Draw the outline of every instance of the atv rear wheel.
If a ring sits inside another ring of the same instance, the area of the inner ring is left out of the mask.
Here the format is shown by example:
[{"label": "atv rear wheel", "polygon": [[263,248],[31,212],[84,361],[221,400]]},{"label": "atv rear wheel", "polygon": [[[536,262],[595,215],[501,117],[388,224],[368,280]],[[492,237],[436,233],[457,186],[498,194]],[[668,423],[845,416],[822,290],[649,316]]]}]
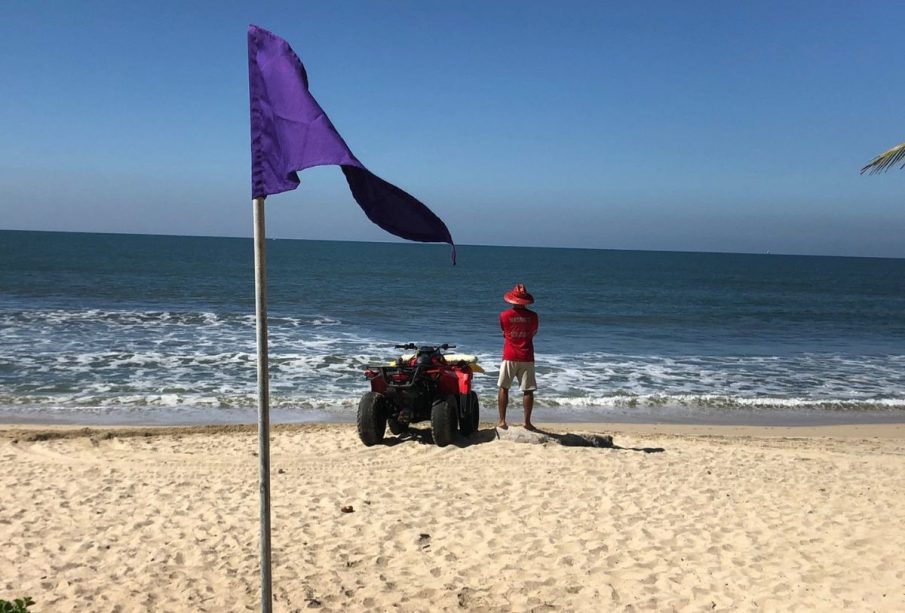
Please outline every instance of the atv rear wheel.
[{"label": "atv rear wheel", "polygon": [[459,421],[459,431],[463,436],[467,436],[478,430],[479,420],[479,404],[477,394],[473,391],[466,394],[460,395],[459,400],[464,405]]},{"label": "atv rear wheel", "polygon": [[439,447],[445,447],[453,441],[456,431],[458,411],[458,403],[456,395],[449,395],[441,398],[433,403],[431,413],[431,425],[434,441]]},{"label": "atv rear wheel", "polygon": [[386,406],[386,401],[383,395],[373,391],[365,393],[359,402],[357,416],[357,428],[360,439],[367,446],[371,446],[383,440],[387,423]]}]

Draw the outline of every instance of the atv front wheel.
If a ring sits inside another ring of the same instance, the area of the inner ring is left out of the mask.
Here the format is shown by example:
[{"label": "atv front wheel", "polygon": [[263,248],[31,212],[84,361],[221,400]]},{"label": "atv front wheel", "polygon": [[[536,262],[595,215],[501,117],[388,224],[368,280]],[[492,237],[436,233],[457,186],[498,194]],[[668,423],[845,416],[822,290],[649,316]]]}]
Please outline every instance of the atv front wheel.
[{"label": "atv front wheel", "polygon": [[459,402],[463,405],[459,421],[459,431],[463,436],[467,436],[478,430],[479,420],[479,404],[477,395],[474,391],[459,396]]},{"label": "atv front wheel", "polygon": [[480,419],[480,413],[479,400],[476,392],[471,391],[469,395],[471,396],[473,404],[472,405],[472,422],[473,426],[472,431],[477,431],[479,427]]},{"label": "atv front wheel", "polygon": [[458,408],[458,403],[455,395],[448,395],[434,402],[431,413],[431,425],[434,441],[439,447],[445,447],[453,441],[456,432]]},{"label": "atv front wheel", "polygon": [[360,439],[367,446],[371,446],[383,440],[387,423],[386,401],[383,395],[372,391],[364,394],[359,403],[357,415],[357,428]]}]

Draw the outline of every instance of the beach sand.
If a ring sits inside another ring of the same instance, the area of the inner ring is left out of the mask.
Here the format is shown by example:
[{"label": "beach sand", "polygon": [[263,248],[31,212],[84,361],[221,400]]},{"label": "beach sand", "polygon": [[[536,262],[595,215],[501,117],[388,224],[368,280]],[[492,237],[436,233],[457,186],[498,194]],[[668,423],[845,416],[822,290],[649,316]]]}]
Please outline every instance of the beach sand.
[{"label": "beach sand", "polygon": [[[488,423],[467,445],[438,448],[417,438],[369,449],[359,443],[353,424],[276,426],[272,434],[273,574],[274,610],[389,611],[742,611],[754,610],[905,611],[905,425],[786,428],[595,424],[540,426],[554,431],[612,434],[616,449],[532,445],[496,440]],[[42,426],[0,426],[0,598],[34,597],[34,611],[239,611],[260,609],[257,436],[253,427],[94,429]]]}]

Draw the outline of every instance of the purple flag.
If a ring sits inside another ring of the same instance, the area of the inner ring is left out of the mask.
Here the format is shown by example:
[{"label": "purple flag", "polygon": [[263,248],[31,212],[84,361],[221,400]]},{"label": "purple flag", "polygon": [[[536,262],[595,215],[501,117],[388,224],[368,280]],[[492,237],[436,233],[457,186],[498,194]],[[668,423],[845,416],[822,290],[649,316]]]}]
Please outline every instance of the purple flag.
[{"label": "purple flag", "polygon": [[297,172],[318,165],[337,165],[341,167],[355,199],[371,221],[390,233],[408,240],[427,242],[447,242],[453,247],[453,260],[455,264],[455,247],[446,225],[428,207],[406,192],[374,175],[354,156],[325,113],[309,91],[306,71],[302,63],[286,41],[264,29],[251,25],[248,32],[249,76],[251,120],[252,196],[258,198],[295,189],[299,183]]}]

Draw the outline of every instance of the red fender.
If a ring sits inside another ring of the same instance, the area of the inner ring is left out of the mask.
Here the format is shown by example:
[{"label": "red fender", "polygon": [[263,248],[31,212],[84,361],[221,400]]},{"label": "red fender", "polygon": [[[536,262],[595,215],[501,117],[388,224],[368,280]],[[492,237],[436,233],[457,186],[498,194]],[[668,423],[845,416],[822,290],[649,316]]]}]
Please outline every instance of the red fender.
[{"label": "red fender", "polygon": [[471,390],[471,383],[473,376],[471,369],[467,367],[463,369],[457,369],[455,370],[458,381],[458,394],[468,394]]}]

